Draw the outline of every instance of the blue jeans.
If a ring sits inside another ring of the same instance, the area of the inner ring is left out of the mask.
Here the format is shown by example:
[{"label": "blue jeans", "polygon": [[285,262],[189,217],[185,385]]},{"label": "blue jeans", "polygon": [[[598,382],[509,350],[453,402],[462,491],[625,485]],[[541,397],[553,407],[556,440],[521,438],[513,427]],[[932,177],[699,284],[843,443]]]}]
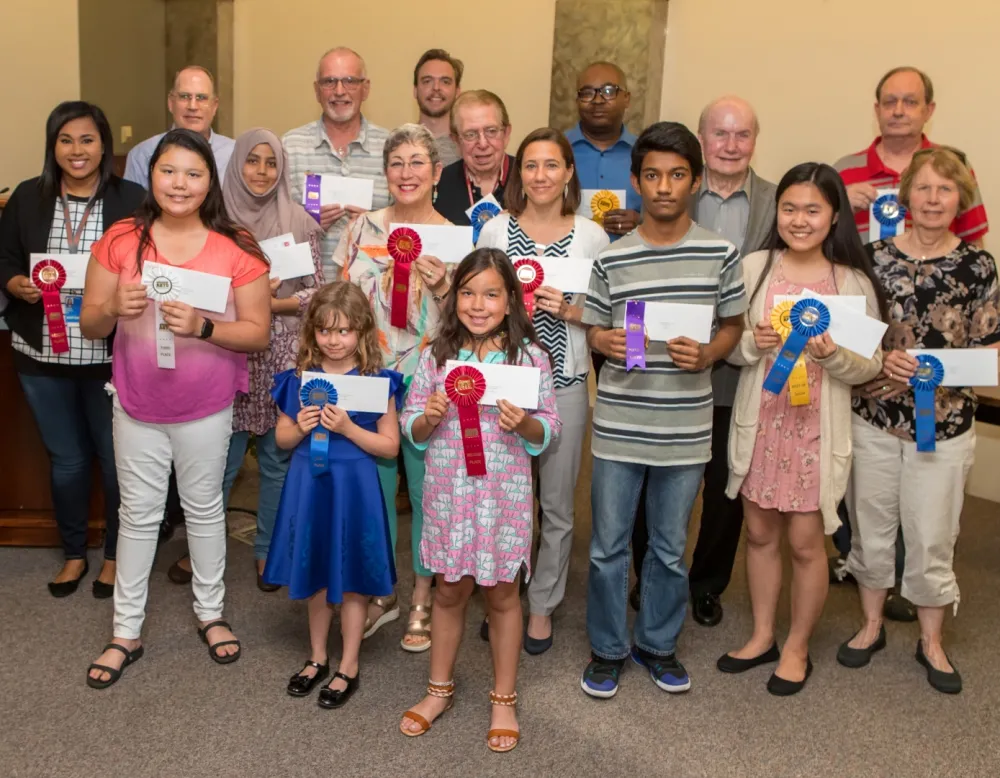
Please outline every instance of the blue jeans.
[{"label": "blue jeans", "polygon": [[[260,475],[257,514],[257,529],[254,547],[255,559],[264,561],[267,557],[283,485],[289,468],[291,451],[278,448],[275,438],[275,429],[271,428],[266,434],[256,436],[256,449]],[[246,455],[250,432],[233,432],[230,442],[223,483],[223,497],[227,511],[231,489]]]},{"label": "blue jeans", "polygon": [[648,475],[646,514],[649,542],[641,574],[641,606],[635,622],[635,644],[644,651],[657,656],[672,656],[686,615],[688,595],[688,578],[684,557],[690,513],[702,482],[705,465],[649,466],[619,462],[594,457],[592,481],[592,531],[588,591],[587,628],[593,654],[603,659],[622,660],[628,657],[631,648],[626,621],[629,577],[629,544],[644,478]]},{"label": "blue jeans", "polygon": [[105,389],[105,381],[101,379],[80,379],[18,374],[20,382],[39,429],[41,437],[50,457],[52,498],[58,527],[66,559],[86,559],[87,528],[92,478],[92,462],[96,455],[100,466],[104,496],[104,510],[106,526],[104,556],[106,560],[115,560],[118,535],[120,498],[115,463],[112,426],[112,399]]}]

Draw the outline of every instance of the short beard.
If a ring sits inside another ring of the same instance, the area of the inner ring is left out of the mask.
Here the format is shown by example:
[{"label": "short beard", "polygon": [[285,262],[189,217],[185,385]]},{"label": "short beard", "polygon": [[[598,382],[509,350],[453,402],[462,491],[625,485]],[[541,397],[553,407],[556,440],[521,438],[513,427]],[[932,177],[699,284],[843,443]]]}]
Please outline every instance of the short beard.
[{"label": "short beard", "polygon": [[435,110],[431,109],[422,102],[419,105],[421,113],[425,116],[435,119],[441,118],[448,115],[451,110],[451,106]]}]

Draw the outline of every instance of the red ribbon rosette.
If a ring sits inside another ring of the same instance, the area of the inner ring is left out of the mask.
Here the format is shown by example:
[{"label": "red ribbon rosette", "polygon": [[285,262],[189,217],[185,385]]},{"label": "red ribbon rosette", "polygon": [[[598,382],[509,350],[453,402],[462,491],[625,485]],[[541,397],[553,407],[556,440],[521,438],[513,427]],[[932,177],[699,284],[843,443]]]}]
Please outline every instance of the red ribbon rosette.
[{"label": "red ribbon rosette", "polygon": [[408,227],[398,227],[388,235],[387,249],[394,262],[390,300],[390,326],[405,330],[407,323],[407,312],[410,266],[422,253],[422,245],[419,233]]},{"label": "red ribbon rosette", "polygon": [[514,263],[515,273],[522,286],[524,304],[530,318],[533,314],[534,308],[534,291],[544,282],[544,271],[539,262],[530,258],[523,258]]},{"label": "red ribbon rosette", "polygon": [[66,283],[67,275],[63,266],[58,261],[47,259],[37,263],[32,272],[32,280],[42,294],[42,300],[45,318],[49,326],[49,336],[52,352],[57,354],[70,352],[65,321],[60,295],[60,291]]},{"label": "red ribbon rosette", "polygon": [[486,379],[479,370],[470,366],[460,366],[451,371],[445,379],[444,387],[449,400],[455,404],[458,411],[467,472],[469,476],[486,476],[486,471],[484,449],[481,432],[479,404],[486,390]]}]

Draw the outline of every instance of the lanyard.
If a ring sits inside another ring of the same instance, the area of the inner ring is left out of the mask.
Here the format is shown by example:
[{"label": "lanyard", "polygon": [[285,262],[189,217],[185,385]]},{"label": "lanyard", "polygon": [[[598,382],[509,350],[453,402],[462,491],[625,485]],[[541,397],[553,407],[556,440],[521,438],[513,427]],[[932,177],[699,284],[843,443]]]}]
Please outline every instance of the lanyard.
[{"label": "lanyard", "polygon": [[88,219],[95,203],[95,198],[93,195],[88,201],[76,230],[72,228],[71,216],[66,196],[63,193],[60,197],[63,209],[67,243],[69,248],[69,253],[74,254],[79,253],[79,244]]},{"label": "lanyard", "polygon": [[[499,178],[496,186],[493,191],[495,192],[497,188],[504,186],[509,170],[509,157],[505,154],[503,160]],[[471,179],[463,161],[463,167],[470,205],[473,206],[478,202],[474,199]]]}]

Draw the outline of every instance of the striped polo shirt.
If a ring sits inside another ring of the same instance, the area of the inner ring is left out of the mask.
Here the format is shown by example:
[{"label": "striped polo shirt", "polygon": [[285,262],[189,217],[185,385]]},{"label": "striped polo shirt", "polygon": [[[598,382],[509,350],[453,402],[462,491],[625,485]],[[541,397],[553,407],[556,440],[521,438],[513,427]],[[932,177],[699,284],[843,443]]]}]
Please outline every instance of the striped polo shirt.
[{"label": "striped polo shirt", "polygon": [[[691,373],[675,366],[662,342],[651,342],[646,353],[646,369],[634,368],[626,373],[624,361],[609,358],[600,370],[591,449],[595,457],[650,466],[673,466],[705,463],[710,459],[713,412],[711,369]],[[740,257],[735,246],[716,234],[694,223],[680,242],[666,246],[649,245],[636,229],[603,251],[594,263],[582,323],[608,328],[623,328],[627,300],[670,302],[713,306],[717,319],[742,315],[747,307]]]},{"label": "striped polo shirt", "polygon": [[[867,183],[877,188],[899,188],[901,173],[888,168],[877,153],[877,147],[881,139],[881,135],[866,149],[842,158],[834,165],[846,186],[859,183]],[[969,208],[958,215],[951,226],[953,233],[968,242],[973,242],[983,237],[989,230],[986,211],[977,185],[973,201]],[[870,210],[859,210],[854,213],[857,228],[863,243],[868,243],[873,240],[869,235]],[[922,134],[921,148],[929,148],[935,146]],[[907,215],[907,226],[911,221]]]},{"label": "striped polo shirt", "polygon": [[[281,139],[288,156],[291,196],[297,202],[302,202],[306,174],[325,174],[374,180],[373,211],[389,206],[389,196],[383,161],[383,149],[389,134],[384,128],[370,123],[363,116],[359,135],[349,144],[343,160],[335,154],[321,119],[289,131]],[[320,245],[325,278],[332,279],[337,277],[331,260],[342,233],[348,223],[350,215],[346,214],[328,228]]]}]

